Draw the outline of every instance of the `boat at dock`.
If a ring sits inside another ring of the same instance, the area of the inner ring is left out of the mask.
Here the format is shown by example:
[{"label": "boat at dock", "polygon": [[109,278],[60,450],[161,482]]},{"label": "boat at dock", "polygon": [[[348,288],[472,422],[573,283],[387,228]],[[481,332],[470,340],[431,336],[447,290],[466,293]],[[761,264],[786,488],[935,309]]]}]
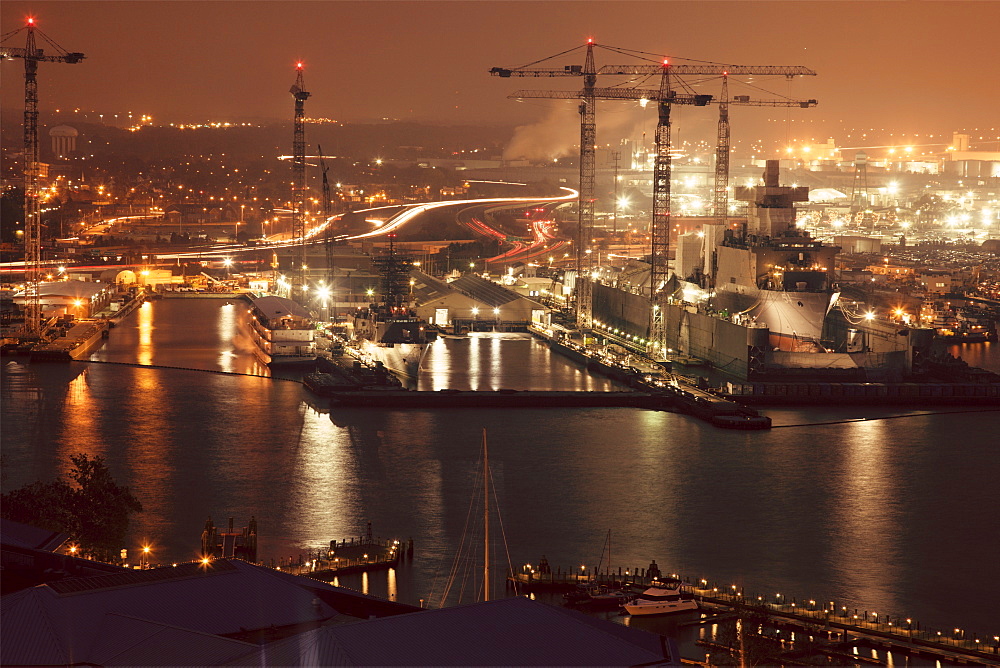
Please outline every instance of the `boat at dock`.
[{"label": "boat at dock", "polygon": [[268,366],[291,364],[313,364],[317,356],[315,341],[316,329],[310,313],[293,300],[276,296],[263,296],[252,300],[250,304],[248,326],[250,337],[254,344],[254,353]]},{"label": "boat at dock", "polygon": [[361,354],[384,367],[405,380],[415,380],[424,356],[435,335],[426,322],[418,317],[407,302],[408,274],[411,263],[410,259],[397,254],[391,241],[386,252],[374,258],[373,262],[380,276],[380,301],[355,312],[351,321],[352,337],[351,344],[357,347]]},{"label": "boat at dock", "polygon": [[108,333],[108,323],[103,320],[82,320],[74,323],[68,323],[70,328],[61,331],[62,335],[49,342],[34,346],[30,351],[29,356],[34,361],[44,361],[67,362],[84,358],[101,345]]},{"label": "boat at dock", "polygon": [[698,603],[691,598],[683,598],[680,588],[681,582],[675,578],[666,580],[657,580],[651,583],[650,587],[634,598],[622,605],[625,612],[633,616],[652,615],[661,615],[698,610]]}]

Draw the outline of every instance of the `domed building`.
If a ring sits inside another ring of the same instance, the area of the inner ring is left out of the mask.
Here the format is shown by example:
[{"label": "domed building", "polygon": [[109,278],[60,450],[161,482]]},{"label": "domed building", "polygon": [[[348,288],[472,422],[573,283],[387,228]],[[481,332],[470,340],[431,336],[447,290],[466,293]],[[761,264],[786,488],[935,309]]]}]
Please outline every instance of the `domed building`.
[{"label": "domed building", "polygon": [[49,135],[53,154],[55,158],[65,159],[72,153],[76,151],[76,144],[79,133],[75,128],[67,125],[61,125],[53,127],[49,131]]}]

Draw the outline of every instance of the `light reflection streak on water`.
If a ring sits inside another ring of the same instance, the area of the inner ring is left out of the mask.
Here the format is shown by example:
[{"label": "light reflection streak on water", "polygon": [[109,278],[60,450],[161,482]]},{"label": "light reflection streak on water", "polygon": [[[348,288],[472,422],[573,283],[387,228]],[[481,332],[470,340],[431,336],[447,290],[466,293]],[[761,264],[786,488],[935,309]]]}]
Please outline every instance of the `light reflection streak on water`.
[{"label": "light reflection streak on water", "polygon": [[[388,568],[387,579],[388,596],[389,600],[396,601],[398,596],[396,573],[396,568]],[[403,549],[401,545],[399,549]]]},{"label": "light reflection streak on water", "polygon": [[481,364],[480,360],[481,354],[481,339],[470,336],[468,340],[469,346],[468,379],[470,389],[477,391],[482,389],[482,385],[480,375]]},{"label": "light reflection streak on water", "polygon": [[[494,379],[501,378],[503,368],[501,352],[501,338],[493,338],[490,340],[489,357],[489,377]],[[499,387],[495,386],[487,389],[499,389]]]},{"label": "light reflection streak on water", "polygon": [[896,594],[884,584],[888,581],[883,572],[895,560],[899,536],[899,509],[896,503],[895,479],[885,472],[892,469],[886,457],[885,444],[891,424],[883,420],[866,420],[852,423],[848,437],[843,444],[843,460],[840,484],[836,486],[840,494],[831,510],[833,517],[832,564],[840,573],[843,582],[851,582],[864,593],[860,600],[883,601],[889,611],[896,612]]},{"label": "light reflection streak on water", "polygon": [[284,536],[298,536],[300,548],[314,550],[321,545],[325,550],[331,540],[355,534],[360,511],[359,473],[349,429],[334,425],[326,414],[315,411],[303,401],[299,407],[302,422],[299,434],[289,436],[289,455],[294,458],[292,493],[294,497],[291,507],[295,509],[291,516],[282,518]]},{"label": "light reflection streak on water", "polygon": [[226,344],[233,340],[233,332],[238,329],[238,308],[231,303],[226,303],[220,309],[216,330],[220,344],[220,351],[218,357],[219,369],[225,372],[232,372],[236,370],[234,364],[237,356],[232,350],[226,349]]},{"label": "light reflection streak on water", "polygon": [[364,595],[369,593],[369,575],[367,571],[363,571],[361,575],[362,575],[361,581],[362,583],[361,587],[361,591]]},{"label": "light reflection streak on water", "polygon": [[153,329],[154,311],[152,302],[144,302],[138,310],[138,345],[136,351],[136,359],[139,364],[146,365],[152,364],[153,356]]},{"label": "light reflection streak on water", "polygon": [[85,370],[69,382],[66,393],[63,428],[60,440],[59,463],[67,473],[72,467],[69,457],[74,454],[83,453],[93,456],[105,455],[104,440],[101,436],[99,423],[101,416],[97,415],[89,381],[90,368]]},{"label": "light reflection streak on water", "polygon": [[162,399],[165,389],[162,385],[162,376],[159,371],[150,369],[133,369],[132,373],[133,391],[125,394],[121,411],[128,417],[120,424],[130,442],[134,444],[130,451],[129,468],[133,475],[128,484],[133,489],[142,491],[142,498],[148,506],[158,508],[158,513],[146,513],[143,518],[145,537],[150,540],[154,548],[169,530],[170,525],[167,519],[172,515],[173,483],[173,468],[170,455],[171,427],[168,421],[171,412],[161,407],[150,409],[148,403]]}]

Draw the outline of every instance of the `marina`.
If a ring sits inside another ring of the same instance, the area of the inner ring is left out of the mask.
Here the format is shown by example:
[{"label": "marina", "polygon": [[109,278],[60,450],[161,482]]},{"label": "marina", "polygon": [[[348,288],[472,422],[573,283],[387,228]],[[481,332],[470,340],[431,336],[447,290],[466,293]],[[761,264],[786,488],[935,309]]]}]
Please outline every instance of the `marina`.
[{"label": "marina", "polygon": [[[243,417],[237,422],[221,414],[205,413],[215,402],[211,402],[207,407],[181,399],[179,395],[173,394],[175,401],[181,401],[188,411],[192,411],[201,416],[200,422],[214,422],[220,420],[227,426],[227,431],[235,435],[236,439],[251,439],[257,442],[260,434],[271,434],[269,438],[275,443],[284,443],[289,431],[304,434],[302,443],[306,450],[289,462],[293,467],[282,465],[269,467],[268,478],[261,478],[259,484],[265,485],[265,490],[271,485],[288,486],[300,490],[294,498],[304,501],[320,494],[326,498],[337,499],[342,497],[346,499],[357,498],[360,493],[372,500],[367,503],[372,510],[373,518],[380,526],[384,525],[392,528],[392,533],[399,535],[413,535],[417,543],[428,546],[421,550],[420,557],[405,565],[405,572],[410,573],[405,582],[397,580],[393,590],[382,589],[384,597],[394,596],[396,600],[404,600],[416,602],[419,598],[426,598],[419,583],[429,583],[433,575],[435,559],[438,551],[434,546],[434,541],[424,532],[415,526],[400,522],[400,518],[390,511],[390,505],[374,501],[381,495],[391,499],[396,495],[406,495],[418,500],[417,505],[426,511],[428,507],[414,485],[418,485],[425,474],[418,474],[416,479],[409,480],[409,475],[402,472],[412,470],[411,466],[404,464],[408,457],[398,458],[405,452],[418,453],[425,447],[423,436],[415,445],[412,430],[404,424],[396,421],[393,415],[401,415],[405,413],[391,409],[368,413],[331,412],[328,418],[324,413],[312,414],[307,408],[305,413],[292,414],[285,410],[279,410],[279,406],[285,405],[290,401],[292,406],[301,401],[305,390],[295,383],[281,383],[275,385],[273,381],[262,378],[255,378],[244,376],[228,376],[216,374],[201,374],[205,377],[232,378],[224,383],[237,383],[244,388],[241,392],[245,401],[250,401],[253,406],[264,398],[256,394],[265,388],[264,385],[253,391],[254,385],[242,385],[246,383],[267,383],[267,387],[274,387],[267,392],[275,392],[273,408],[262,412],[267,414],[265,423],[253,418]],[[517,486],[528,485],[533,491],[532,496],[537,502],[550,509],[546,516],[561,509],[565,512],[565,507],[557,497],[563,492],[553,495],[554,490],[549,491],[548,481],[554,472],[550,469],[541,465],[541,461],[537,459],[540,453],[528,456],[529,450],[519,451],[517,457],[529,457],[523,463],[527,468],[520,465],[515,466],[510,445],[504,443],[520,441],[527,443],[539,443],[537,439],[529,437],[528,433],[537,429],[546,430],[546,425],[554,422],[565,422],[571,414],[577,419],[589,420],[587,411],[612,411],[601,413],[601,424],[608,424],[603,429],[615,434],[614,438],[620,449],[616,457],[623,460],[642,461],[642,451],[657,452],[657,459],[665,458],[681,466],[677,472],[686,483],[675,482],[674,486],[681,484],[687,501],[679,506],[674,490],[664,489],[657,491],[657,497],[666,499],[666,503],[679,512],[678,518],[689,517],[681,522],[690,532],[697,523],[696,517],[704,513],[717,518],[717,530],[730,532],[746,545],[753,545],[757,539],[724,520],[725,516],[711,510],[713,503],[698,492],[704,473],[693,474],[694,470],[706,467],[713,478],[723,475],[719,468],[722,462],[713,457],[707,459],[689,450],[680,460],[671,455],[684,439],[683,434],[697,423],[691,423],[688,418],[669,412],[638,409],[641,413],[651,417],[642,419],[645,428],[639,431],[634,423],[638,418],[637,409],[627,408],[604,409],[598,408],[552,408],[542,413],[550,416],[537,422],[522,412],[518,414],[520,421],[529,420],[522,426],[524,433],[511,422],[506,411],[495,411],[496,415],[490,416],[488,412],[469,407],[470,419],[479,424],[486,423],[496,435],[496,441],[494,457],[496,464],[501,467],[499,471],[509,486],[515,479],[519,480]],[[151,302],[140,315],[134,314],[110,331],[110,337],[96,355],[106,361],[122,361],[148,358],[166,366],[200,366],[205,370],[221,370],[219,362],[228,358],[217,353],[204,357],[194,357],[183,349],[178,348],[176,353],[169,354],[163,346],[177,345],[170,342],[181,339],[174,339],[173,330],[179,326],[189,330],[185,325],[194,317],[210,320],[217,317],[221,323],[230,322],[230,327],[237,328],[237,321],[230,318],[239,307],[225,305],[221,300],[166,300]],[[308,549],[302,550],[303,547],[322,543],[325,536],[340,534],[334,525],[330,525],[325,512],[314,515],[315,519],[307,520],[306,526],[315,526],[318,530],[308,534],[302,534],[301,542],[286,545],[282,539],[276,539],[275,534],[286,535],[291,531],[300,532],[301,528],[290,529],[287,524],[283,524],[282,515],[286,513],[293,517],[302,517],[302,508],[307,508],[313,503],[309,500],[304,507],[296,502],[294,510],[281,501],[273,505],[271,501],[265,502],[263,497],[248,499],[245,506],[233,507],[232,512],[242,515],[257,514],[258,521],[265,522],[269,528],[268,535],[260,535],[258,540],[260,555],[265,559],[273,558],[278,559],[278,555],[296,554],[300,552],[309,553]],[[507,519],[516,527],[517,544],[521,545],[544,546],[560,553],[579,552],[579,547],[574,545],[582,525],[571,520],[574,516],[571,511],[566,517],[562,517],[554,525],[561,527],[559,531],[566,531],[569,526],[574,527],[566,538],[560,540],[558,545],[550,547],[551,543],[545,536],[550,535],[554,528],[549,524],[555,522],[555,518],[539,517],[528,519],[538,515],[533,502],[530,508],[518,507],[517,503],[512,501],[511,495],[517,495],[516,488],[504,489],[505,485],[499,490],[506,499],[503,503],[507,512],[513,512],[513,516]],[[568,435],[568,441],[556,432],[547,431],[548,435],[544,450],[563,453],[563,457],[569,457],[569,453],[574,453],[574,457],[564,460],[573,464],[569,470],[559,466],[558,474],[563,477],[570,475],[574,480],[582,475],[588,478],[593,475],[607,476],[607,462],[605,458],[590,451],[592,440],[583,432],[575,428]],[[524,355],[530,351],[532,355],[551,355],[552,351],[540,341],[528,339],[494,338],[489,336],[462,341],[444,340],[437,341],[428,353],[424,379],[428,382],[434,377],[436,365],[435,359],[440,359],[440,355],[447,351],[451,356],[461,351],[463,355],[475,355],[476,347],[483,347],[484,350],[497,345],[502,345],[509,355]],[[929,428],[933,434],[934,425],[942,421],[961,419],[964,429],[974,443],[978,417],[971,417],[972,422],[961,416],[940,415],[896,420],[896,427],[891,431],[882,432],[887,440],[879,447],[893,449],[899,447],[904,443],[910,452],[909,457],[917,456],[919,461],[919,453],[912,451],[913,443],[920,443]],[[632,538],[623,538],[620,553],[621,562],[643,563],[640,558],[649,552],[641,546],[648,544],[648,539],[639,537],[646,534],[651,528],[664,526],[662,513],[658,511],[651,515],[647,509],[636,514],[635,521],[638,525],[632,526],[632,520],[627,521],[621,531]],[[683,541],[678,548],[669,552],[663,561],[671,564],[674,569],[698,560],[698,570],[707,573],[718,573],[726,570],[732,566],[726,566],[727,560],[721,560],[710,551],[706,553],[692,541]],[[759,478],[768,485],[780,487],[783,483],[768,476],[766,472],[741,455],[723,440],[716,441],[710,440],[713,448],[729,457],[734,457],[734,465],[740,472],[736,478],[721,478],[728,481],[727,486],[736,485],[735,489],[741,489],[736,482],[745,475]],[[96,383],[99,388],[106,382],[101,378],[114,378],[119,374],[149,374],[168,374],[172,372],[168,369],[142,368],[112,364],[87,366],[78,362],[70,366],[90,369],[86,372],[89,386]],[[808,583],[805,579],[796,586],[794,582],[789,581],[788,573],[768,569],[765,563],[754,562],[751,555],[751,566],[755,571],[754,580],[758,582],[766,582],[777,590],[792,591],[815,591],[814,587],[808,585],[816,576],[809,576]],[[183,548],[169,547],[171,530],[151,515],[149,519],[141,517],[135,531],[156,537],[157,548],[163,555],[163,550],[177,554],[183,553]],[[889,609],[897,609],[902,608],[909,611],[915,619],[927,617],[926,611],[921,615],[918,597],[902,605],[899,601],[894,604],[883,597],[869,597],[864,591],[858,590],[846,596],[846,600],[865,601],[876,608]],[[784,437],[760,435],[766,439],[752,449],[757,450],[762,447],[776,448],[790,453],[796,451],[798,438],[791,436],[796,430],[781,429],[774,430],[775,434],[782,432],[787,433]],[[381,480],[379,475],[373,475],[378,469],[354,469],[355,464],[347,464],[351,461],[371,461],[372,447],[377,442],[383,465],[389,467],[386,471],[387,479]],[[447,414],[432,408],[422,408],[418,419],[424,421],[430,419],[434,421],[427,426],[431,435],[443,429],[447,419],[443,417],[436,417],[436,413]],[[436,443],[435,448],[455,449],[447,461],[453,461],[452,467],[462,461],[462,447],[454,448],[462,438],[460,433],[455,440],[451,436]],[[615,496],[625,495],[635,495],[634,491],[626,494],[625,489],[644,489],[637,478],[627,474],[627,482],[614,482],[613,492]],[[146,429],[152,428],[155,433],[158,410],[136,413],[139,428]],[[803,518],[795,519],[798,510],[781,501],[779,497],[773,497],[770,502],[789,515],[793,525],[802,526]],[[233,339],[231,334],[212,344],[220,347],[220,351],[241,350],[239,337]],[[844,468],[825,458],[821,461],[824,477],[844,475]],[[547,366],[538,368],[540,372],[550,375],[568,363],[560,360],[560,355],[543,358],[548,359]],[[244,358],[238,357],[232,359],[244,359],[244,366],[229,364],[230,372],[237,372],[243,369],[249,370],[253,368],[254,356],[248,349],[244,348]],[[155,324],[158,335],[148,343],[155,348],[135,348],[140,345],[141,333]],[[327,452],[326,459],[330,461],[311,473],[307,463],[310,458],[322,452]],[[607,490],[591,490],[596,494],[600,504],[612,504],[608,507],[622,504],[621,500],[616,501],[607,496]],[[109,446],[118,450],[128,451],[132,446],[109,433]],[[19,403],[8,394],[5,399],[5,419],[9,417],[11,410],[16,410]],[[329,480],[330,466],[335,467],[331,470],[358,471],[343,478]],[[184,383],[186,387],[199,387],[198,375],[186,375]],[[450,385],[460,385],[469,381],[458,375],[452,366],[452,376]],[[204,521],[201,509],[205,507],[200,503],[197,507],[192,509],[194,522]],[[166,511],[168,518],[179,510],[169,511],[166,507],[160,506],[161,510],[156,510],[157,506],[152,505],[154,515],[161,515]],[[788,424],[788,415],[769,411],[768,415],[773,418],[778,417],[781,424]],[[370,578],[367,591],[377,593],[384,584],[379,584]],[[820,421],[820,414],[829,414],[829,410],[818,414],[814,412],[806,419],[799,419],[803,422]],[[833,429],[853,430],[861,427],[849,425],[834,426],[824,428]],[[832,529],[836,531],[836,513],[828,509],[821,512],[835,520]],[[885,550],[888,546],[876,536],[868,537]],[[649,433],[663,434],[663,438],[657,438],[655,443],[648,441]],[[140,474],[136,475],[150,476],[150,480],[155,482],[159,475],[152,471]],[[799,465],[801,474],[810,477],[809,466]],[[602,522],[603,512],[597,511],[591,521]],[[866,429],[878,428],[878,421],[868,420]],[[659,535],[663,529],[657,528],[652,539],[657,542],[663,540]],[[954,625],[964,628],[969,624],[954,617]],[[749,518],[744,515],[742,521],[753,522],[754,512],[749,508]],[[866,569],[863,561],[854,560],[854,568]],[[272,499],[281,497],[274,492],[264,491],[265,496]],[[787,553],[790,544],[782,540],[780,549]],[[357,483],[364,487],[364,493],[352,481],[355,476],[361,476]],[[118,399],[114,401],[128,408],[129,400]],[[895,487],[883,480],[882,484],[887,484],[889,489],[895,489],[897,493],[902,492],[901,488]],[[731,497],[718,500],[725,504],[732,503],[734,499]],[[242,445],[239,450],[246,456],[253,456]],[[794,498],[800,497],[785,486],[784,494],[792,493]],[[816,502],[805,502],[805,508],[814,508]],[[214,328],[208,327],[203,329],[214,337]],[[980,442],[985,443],[988,439],[984,431],[980,438]],[[829,573],[823,577],[837,581],[837,577]],[[819,548],[814,546],[802,546],[811,552]],[[620,418],[613,417],[614,411],[623,411]],[[888,522],[895,522],[894,514],[889,513]],[[615,476],[625,474],[624,470],[616,469]],[[9,369],[5,373],[5,381],[11,378]],[[475,441],[475,434],[469,434],[465,437]],[[955,593],[962,591],[961,583],[955,583],[958,589]],[[707,432],[701,432],[704,438],[712,439]],[[355,577],[349,574],[343,574],[340,579]],[[586,466],[582,471],[574,471],[580,465]],[[312,434],[323,435],[321,440],[317,440]],[[458,507],[453,507],[450,512],[461,512]],[[831,600],[840,600],[844,596],[833,596]],[[515,363],[515,368],[525,369],[523,364],[519,365]],[[580,374],[579,367],[574,366],[574,373]],[[842,431],[846,438],[852,431]],[[530,380],[521,380],[517,383],[530,383]],[[231,329],[232,334],[237,334],[239,329]],[[989,429],[988,424],[983,422],[983,429]],[[343,426],[337,427],[330,419]],[[115,381],[115,385],[124,385],[119,381]],[[867,417],[877,417],[868,412]],[[889,526],[883,522],[879,525],[883,527]],[[40,365],[37,369],[42,369],[47,365]],[[403,450],[399,449],[403,444],[407,444]],[[176,438],[185,438],[181,433]],[[174,365],[166,364],[174,360]],[[676,521],[672,519],[666,526]],[[476,367],[464,367],[472,370]],[[453,504],[460,507],[465,504]],[[719,434],[726,433],[719,429]],[[584,451],[578,450],[583,445]],[[278,507],[269,508],[270,504]],[[458,472],[463,469],[459,465]],[[894,558],[898,564],[898,556]],[[794,561],[796,557],[788,557]],[[168,312],[175,315],[167,316]],[[514,356],[515,360],[522,359]],[[658,425],[650,428],[651,424]],[[402,564],[396,568],[403,568]],[[451,434],[450,427],[447,433]],[[699,501],[693,504],[694,499]],[[531,530],[532,525],[537,525]],[[355,434],[349,437],[349,433]]]}]

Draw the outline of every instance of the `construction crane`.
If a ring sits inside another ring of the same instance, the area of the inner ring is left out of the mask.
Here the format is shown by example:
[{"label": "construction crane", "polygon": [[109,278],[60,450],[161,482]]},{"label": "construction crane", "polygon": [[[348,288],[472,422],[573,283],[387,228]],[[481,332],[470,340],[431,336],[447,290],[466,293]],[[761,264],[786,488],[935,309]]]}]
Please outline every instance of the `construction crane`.
[{"label": "construction crane", "polygon": [[305,208],[307,188],[305,174],[305,163],[304,102],[312,95],[305,90],[303,79],[303,63],[299,61],[296,65],[296,80],[290,91],[294,99],[293,178],[292,236],[298,250],[297,286],[301,293],[306,290],[306,282]]},{"label": "construction crane", "polygon": [[[531,67],[538,62],[517,68],[491,68],[491,75],[503,78],[516,77],[550,77],[579,76],[585,78],[582,91],[518,91],[508,96],[512,98],[581,99],[580,194],[577,263],[578,270],[577,317],[582,327],[589,327],[592,320],[592,294],[589,278],[592,269],[587,251],[593,223],[594,156],[596,140],[596,123],[594,109],[597,99],[616,100],[644,100],[657,102],[658,116],[653,182],[653,217],[651,227],[651,267],[650,296],[653,301],[667,280],[670,224],[670,107],[674,104],[709,105],[713,96],[678,92],[672,89],[671,76],[778,75],[789,77],[816,74],[813,70],[800,66],[771,66],[707,64],[697,65],[687,64],[673,65],[665,58],[661,64],[607,65],[596,69],[593,57],[594,41],[588,40],[584,65],[567,65],[560,69]],[[596,88],[597,75],[652,75],[661,74],[660,90],[646,90],[634,88]],[[660,309],[654,309],[652,340],[658,342],[662,322]],[[733,104],[748,104],[752,106],[768,106],[770,101],[753,101],[747,99]],[[727,140],[725,168],[728,182],[728,144]],[[728,136],[728,105],[727,101],[725,127]],[[563,55],[557,54],[545,60]]]},{"label": "construction crane", "polygon": [[335,260],[334,245],[334,237],[330,220],[332,213],[332,204],[331,191],[328,176],[328,168],[324,159],[322,147],[317,145],[322,178],[322,212],[326,222],[326,235],[324,243],[328,284],[332,291],[335,279],[334,272]]},{"label": "construction crane", "polygon": [[491,75],[505,78],[514,77],[542,77],[583,76],[583,90],[571,96],[580,100],[578,110],[581,118],[580,141],[578,211],[578,222],[575,255],[577,273],[576,282],[576,318],[586,327],[590,327],[592,294],[589,278],[592,268],[588,251],[594,216],[596,169],[596,69],[593,51],[595,45],[593,39],[588,39],[583,66],[567,66],[562,69],[499,68],[495,67],[490,70]]},{"label": "construction crane", "polygon": [[[655,152],[653,182],[653,211],[651,229],[651,267],[650,298],[653,299],[668,279],[668,264],[670,221],[671,144],[670,107],[676,104],[704,106],[713,103],[713,96],[674,91],[670,82],[673,67],[666,61],[661,67],[661,83],[659,89],[621,88],[595,88],[585,92],[599,100],[626,100],[653,101],[657,103],[658,121],[655,138]],[[726,159],[723,164],[721,192],[725,194],[728,187],[728,105],[761,106],[788,106],[807,107],[816,105],[816,100],[765,100],[752,99],[748,96],[737,96],[730,100],[726,94],[724,105],[721,100],[720,141],[719,155],[725,152]],[[508,97],[515,98],[575,99],[584,95],[585,91],[542,91],[518,90]],[[577,311],[584,323],[588,321],[587,302],[581,299]],[[582,243],[589,244],[589,230],[584,230]],[[591,268],[584,265],[584,275]],[[583,253],[585,258],[589,256],[584,248]]]},{"label": "construction crane", "polygon": [[[39,297],[39,286],[41,275],[41,217],[39,193],[40,157],[38,134],[38,104],[37,67],[40,62],[80,63],[85,57],[83,53],[68,52],[37,28],[34,18],[27,18],[27,25],[2,36],[0,43],[22,31],[26,32],[26,44],[24,48],[0,46],[0,59],[24,59],[25,75],[24,151],[24,206],[25,288],[25,308],[24,335],[28,338],[39,339],[41,334],[41,311]],[[55,55],[47,55],[36,46],[36,33],[59,53]]]},{"label": "construction crane", "polygon": [[718,134],[716,154],[715,187],[713,213],[718,223],[723,225],[727,224],[728,204],[730,139],[729,105],[764,107],[790,107],[809,108],[818,105],[817,99],[800,100],[780,99],[752,99],[747,95],[728,96],[728,72],[724,72],[722,78],[722,93],[719,99],[719,113]]}]

